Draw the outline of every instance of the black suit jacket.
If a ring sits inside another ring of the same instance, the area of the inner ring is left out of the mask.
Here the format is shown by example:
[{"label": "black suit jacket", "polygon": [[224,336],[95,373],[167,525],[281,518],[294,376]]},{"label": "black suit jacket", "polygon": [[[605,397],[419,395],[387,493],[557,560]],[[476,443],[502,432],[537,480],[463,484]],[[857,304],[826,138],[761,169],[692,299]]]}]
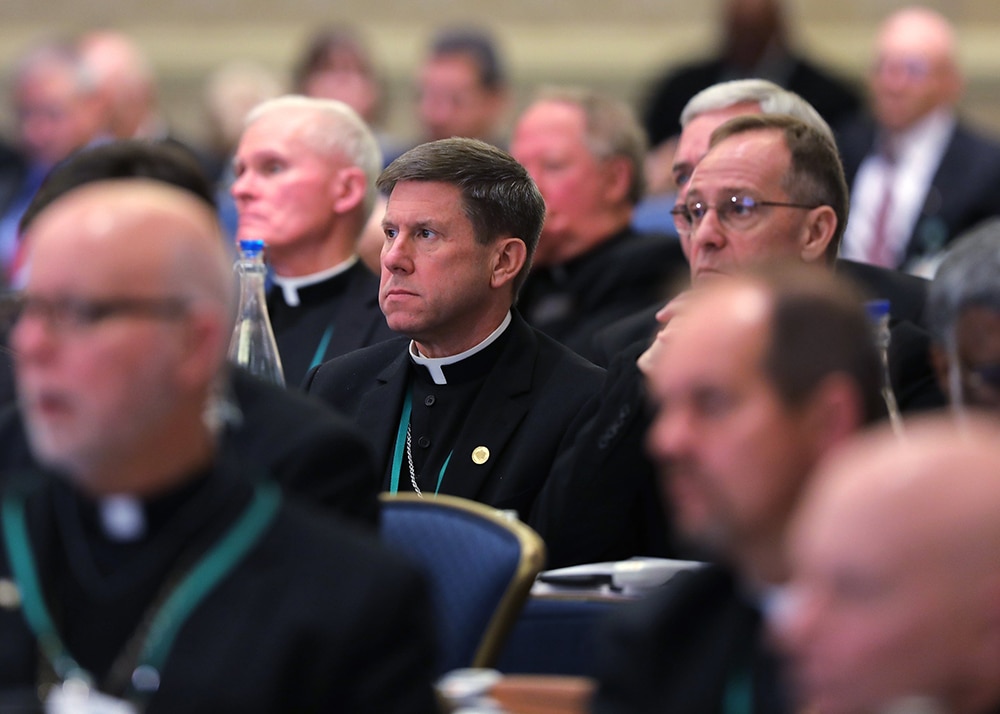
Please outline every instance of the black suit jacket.
[{"label": "black suit jacket", "polygon": [[750,676],[753,713],[760,714],[782,714],[791,710],[777,659],[764,642],[762,615],[740,591],[735,576],[722,567],[710,566],[676,575],[661,591],[634,605],[625,607],[608,622],[596,651],[598,688],[591,709],[594,714],[723,714],[723,700],[739,677]]},{"label": "black suit jacket", "polygon": [[665,299],[669,285],[678,275],[685,276],[689,269],[678,239],[667,235],[638,233],[630,229],[626,229],[582,255],[559,265],[533,269],[518,297],[518,308],[528,323],[595,363],[600,358],[593,341],[595,333],[606,326],[651,304],[661,304]]},{"label": "black suit jacket", "polygon": [[[368,535],[287,500],[244,558],[200,600],[179,631],[161,672],[161,683],[145,711],[205,713],[226,712],[394,712],[398,714],[431,714],[437,711],[431,687],[435,641],[428,590],[415,570]],[[252,464],[222,454],[203,484],[186,484],[168,497],[172,505],[161,511],[151,537],[118,548],[95,533],[87,499],[73,495],[67,480],[34,473],[24,486],[26,523],[41,585],[61,636],[71,652],[103,682],[105,665],[122,647],[160,586],[182,561],[206,551],[242,513],[250,497]],[[35,689],[40,661],[37,645],[20,608],[0,608],[0,692]],[[6,549],[0,547],[0,577],[11,577]],[[114,555],[115,567],[110,573],[95,565]],[[24,482],[10,480],[2,486],[5,496]]]},{"label": "black suit jacket", "polygon": [[[231,388],[241,415],[240,423],[228,425],[225,438],[249,462],[269,473],[289,492],[317,503],[330,511],[371,528],[377,526],[379,514],[377,496],[380,482],[374,470],[373,457],[367,442],[352,423],[313,398],[268,384],[239,369],[233,369]],[[28,444],[20,414],[13,403],[0,409],[0,476],[37,467]]]},{"label": "black suit jacket", "polygon": [[[986,218],[1000,214],[1000,143],[975,133],[960,122],[956,127],[934,175],[918,219],[907,245],[903,265],[936,253],[963,231]],[[838,143],[842,154],[847,182],[852,186],[862,162],[874,149],[877,134],[874,122],[866,117],[843,126],[838,133]]]},{"label": "black suit jacket", "polygon": [[[929,329],[925,312],[929,282],[924,278],[881,267],[838,258],[834,267],[837,274],[846,276],[856,284],[866,299],[889,299],[891,306],[891,314],[894,319],[908,321],[924,329]],[[595,363],[605,366],[620,352],[635,341],[642,339],[650,339],[658,328],[654,315],[663,304],[655,304],[610,324],[598,331],[593,340],[595,348]]]},{"label": "black suit jacket", "polygon": [[[515,311],[510,327],[510,338],[481,389],[456,440],[440,492],[476,500],[499,508],[514,509],[526,518],[539,491],[547,477],[567,429],[588,398],[599,390],[605,372],[528,326]],[[376,456],[376,472],[386,475],[382,487],[388,489],[388,473],[404,398],[410,379],[409,340],[401,339],[375,345],[325,363],[308,375],[305,388],[354,420],[368,438]],[[484,464],[475,464],[471,457],[473,450],[486,445],[491,455]]]}]

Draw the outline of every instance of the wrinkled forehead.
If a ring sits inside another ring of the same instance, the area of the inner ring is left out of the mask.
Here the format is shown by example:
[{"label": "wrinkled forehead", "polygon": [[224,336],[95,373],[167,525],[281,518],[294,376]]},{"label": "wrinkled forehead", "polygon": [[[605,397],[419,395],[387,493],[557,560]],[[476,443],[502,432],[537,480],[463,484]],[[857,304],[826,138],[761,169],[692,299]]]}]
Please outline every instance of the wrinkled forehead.
[{"label": "wrinkled forehead", "polygon": [[690,183],[690,193],[705,194],[726,190],[760,190],[779,189],[790,165],[790,155],[782,134],[777,130],[766,129],[749,131],[727,137],[711,147],[696,167]]},{"label": "wrinkled forehead", "polygon": [[919,60],[938,63],[954,61],[955,51],[955,39],[951,28],[937,17],[919,12],[902,14],[888,21],[881,31],[877,45],[877,53],[880,59]]}]

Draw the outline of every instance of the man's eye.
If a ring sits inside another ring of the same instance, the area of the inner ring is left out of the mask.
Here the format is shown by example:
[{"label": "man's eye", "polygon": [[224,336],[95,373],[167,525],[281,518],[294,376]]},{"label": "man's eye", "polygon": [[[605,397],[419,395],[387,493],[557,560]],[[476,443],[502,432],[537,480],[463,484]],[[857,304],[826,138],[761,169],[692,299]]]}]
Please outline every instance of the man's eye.
[{"label": "man's eye", "polygon": [[398,233],[397,229],[391,228],[384,228],[384,234],[387,239],[394,239]]},{"label": "man's eye", "polygon": [[736,196],[732,198],[729,208],[731,214],[738,217],[747,217],[753,214],[756,208],[756,201],[750,197],[740,196]]},{"label": "man's eye", "polygon": [[436,237],[436,233],[434,231],[427,229],[423,229],[418,232],[418,236],[422,238],[427,238],[427,239]]}]

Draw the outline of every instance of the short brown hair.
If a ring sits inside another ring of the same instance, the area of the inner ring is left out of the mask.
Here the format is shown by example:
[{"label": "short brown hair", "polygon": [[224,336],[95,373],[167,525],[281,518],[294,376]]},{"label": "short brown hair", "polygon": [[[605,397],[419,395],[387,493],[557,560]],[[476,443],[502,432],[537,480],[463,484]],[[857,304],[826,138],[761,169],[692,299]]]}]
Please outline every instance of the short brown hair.
[{"label": "short brown hair", "polygon": [[526,244],[527,258],[513,285],[515,296],[527,276],[545,217],[545,204],[537,186],[522,165],[507,153],[483,141],[465,138],[451,138],[421,144],[400,156],[383,171],[377,182],[378,189],[389,196],[397,183],[411,181],[440,182],[456,186],[461,192],[464,212],[472,224],[476,240],[487,246],[502,237],[517,237]]},{"label": "short brown hair", "polygon": [[786,405],[799,406],[805,403],[825,378],[834,373],[844,373],[855,383],[861,397],[864,423],[870,423],[886,415],[886,408],[881,396],[882,376],[881,363],[868,317],[860,294],[853,284],[823,267],[788,261],[778,261],[751,266],[742,273],[749,281],[761,284],[773,297],[769,340],[761,367]]},{"label": "short brown hair", "polygon": [[837,220],[835,232],[826,250],[826,262],[831,265],[836,258],[847,222],[849,207],[849,194],[842,163],[835,145],[830,138],[814,127],[791,116],[776,114],[740,115],[724,123],[711,134],[710,146],[714,146],[728,137],[749,132],[774,130],[782,133],[790,155],[790,168],[783,178],[781,188],[795,202],[810,205],[827,205],[834,210]]}]

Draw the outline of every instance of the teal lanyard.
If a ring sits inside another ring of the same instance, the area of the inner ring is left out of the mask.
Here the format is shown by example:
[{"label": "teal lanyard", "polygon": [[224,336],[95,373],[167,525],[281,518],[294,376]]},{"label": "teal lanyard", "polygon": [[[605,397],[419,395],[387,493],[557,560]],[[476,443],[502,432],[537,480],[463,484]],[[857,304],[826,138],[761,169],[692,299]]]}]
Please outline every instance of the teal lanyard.
[{"label": "teal lanyard", "polygon": [[723,709],[724,714],[753,714],[753,682],[750,667],[740,667],[736,672],[732,673],[725,683]]},{"label": "teal lanyard", "polygon": [[[195,563],[157,609],[149,627],[137,663],[161,671],[179,631],[189,616],[222,579],[227,576],[258,541],[277,513],[281,498],[278,488],[272,484],[258,486],[251,502],[240,517],[216,544]],[[21,590],[25,617],[36,637],[43,653],[59,678],[78,677],[92,682],[91,678],[70,655],[59,635],[45,604],[35,562],[30,548],[25,518],[24,499],[7,495],[2,502],[3,530],[6,548],[15,580]]]},{"label": "teal lanyard", "polygon": [[334,326],[331,322],[327,327],[323,334],[314,354],[310,366],[310,370],[322,363],[330,343],[334,329]]},{"label": "teal lanyard", "polygon": [[[393,456],[389,491],[392,495],[398,492],[400,476],[403,466],[407,431],[409,426],[412,409],[412,387],[407,390],[399,423]],[[450,452],[440,470],[434,494],[438,495],[444,476],[453,452]]]}]

